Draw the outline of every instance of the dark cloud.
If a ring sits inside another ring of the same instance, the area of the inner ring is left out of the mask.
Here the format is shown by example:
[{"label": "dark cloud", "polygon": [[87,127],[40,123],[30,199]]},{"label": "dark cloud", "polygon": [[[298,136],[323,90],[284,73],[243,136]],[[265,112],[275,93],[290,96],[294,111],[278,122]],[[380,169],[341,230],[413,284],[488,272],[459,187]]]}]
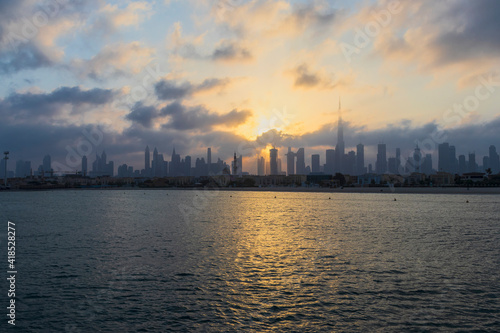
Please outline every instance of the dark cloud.
[{"label": "dark cloud", "polygon": [[227,127],[235,127],[244,123],[253,114],[247,110],[237,111],[239,110],[233,110],[228,113],[221,115],[211,112],[202,106],[188,107],[175,102],[163,108],[160,112],[161,114],[169,117],[169,122],[163,126],[166,128],[173,128],[177,130],[190,130],[194,129],[209,130],[215,126],[219,125]]},{"label": "dark cloud", "polygon": [[195,90],[198,91],[206,91],[219,88],[223,88],[227,86],[231,81],[229,78],[222,78],[224,79],[216,78],[211,78],[209,79],[205,79],[202,83],[197,86]]},{"label": "dark cloud", "polygon": [[[88,15],[85,9],[95,7],[96,0],[82,1],[82,0],[54,1],[47,1],[39,3],[23,0],[16,1],[2,0],[0,3],[0,75],[10,74],[25,70],[30,70],[58,65],[51,57],[51,56],[42,50],[36,41],[41,28],[56,23],[60,20],[70,17],[75,20],[79,20]],[[38,17],[46,17],[48,21],[39,28],[36,24]]]},{"label": "dark cloud", "polygon": [[96,88],[89,90],[83,90],[79,87],[61,87],[49,93],[14,93],[0,100],[0,114],[5,118],[29,121],[39,119],[50,120],[48,117],[59,114],[63,105],[71,105],[74,112],[74,108],[84,104],[93,105],[103,105],[112,102],[115,92],[109,89],[104,89]]},{"label": "dark cloud", "polygon": [[159,112],[155,107],[151,106],[145,106],[141,103],[137,103],[132,109],[130,113],[126,115],[126,119],[130,120],[134,122],[138,123],[147,128],[151,128],[153,124],[153,120],[159,116]]},{"label": "dark cloud", "polygon": [[228,85],[232,81],[228,78],[211,78],[209,79],[205,79],[202,83],[198,84],[194,84],[188,81],[179,83],[174,80],[162,80],[155,84],[155,92],[157,96],[160,100],[178,100],[187,98],[196,93],[216,89],[222,89]]},{"label": "dark cloud", "polygon": [[193,90],[193,87],[191,83],[187,82],[179,85],[175,81],[171,80],[162,80],[155,84],[155,92],[159,99],[163,100],[167,100],[182,99],[192,94]]},{"label": "dark cloud", "polygon": [[342,78],[338,79],[332,74],[330,75],[316,71],[311,70],[306,63],[302,63],[296,67],[291,71],[292,78],[294,79],[294,87],[297,88],[308,89],[312,88],[321,89],[332,89],[339,86],[349,86],[352,82],[352,77],[346,76]]},{"label": "dark cloud", "polygon": [[246,48],[242,47],[235,42],[231,41],[223,41],[213,52],[211,58],[216,61],[246,61],[252,59],[252,55],[250,51]]},{"label": "dark cloud", "polygon": [[304,4],[298,4],[294,6],[293,17],[297,25],[303,27],[307,27],[311,25],[315,26],[323,27],[332,24],[337,19],[338,15],[338,11],[328,6],[316,6],[313,2],[309,2]]},{"label": "dark cloud", "polygon": [[438,63],[459,61],[467,59],[473,59],[480,58],[486,55],[497,57],[500,50],[500,39],[497,34],[500,30],[500,2],[496,0],[484,0],[472,1],[463,0],[452,2],[448,9],[437,19],[435,24],[439,25],[443,22],[453,22],[454,27],[442,28],[435,31],[440,31],[432,44],[436,48],[441,51],[440,58]]},{"label": "dark cloud", "polygon": [[309,88],[314,87],[318,85],[322,82],[322,80],[318,74],[311,72],[306,64],[302,64],[295,68],[294,73],[295,78],[294,85],[296,87],[302,87]]},{"label": "dark cloud", "polygon": [[[405,6],[407,13],[397,15],[406,15],[406,19],[400,21],[399,26],[393,25],[394,33],[389,35],[379,34],[379,41],[375,44],[377,49],[385,56],[392,56],[399,60],[401,55],[409,61],[420,63],[420,68],[425,70],[432,71],[451,64],[477,62],[478,65],[482,65],[481,61],[487,60],[492,61],[497,60],[500,49],[500,40],[497,35],[500,30],[500,2],[493,0],[480,0],[476,1],[460,0],[452,1],[444,5],[436,5],[436,1],[426,0],[411,1],[411,6]],[[381,10],[380,6],[376,5],[373,10]],[[470,67],[465,70],[470,73]]]},{"label": "dark cloud", "polygon": [[53,61],[38,48],[30,43],[19,46],[14,49],[9,43],[6,47],[7,51],[5,52],[0,52],[0,74],[11,74],[23,70],[35,69],[43,67],[47,67],[53,65]]},{"label": "dark cloud", "polygon": [[215,126],[219,125],[230,128],[239,126],[244,123],[253,113],[247,110],[233,110],[225,114],[221,115],[210,111],[203,106],[187,106],[177,101],[171,103],[159,110],[153,106],[146,106],[141,103],[137,103],[126,117],[126,119],[143,126],[147,128],[151,128],[155,119],[165,119],[168,121],[162,125],[163,128],[174,129],[180,131],[195,130],[210,130]]}]

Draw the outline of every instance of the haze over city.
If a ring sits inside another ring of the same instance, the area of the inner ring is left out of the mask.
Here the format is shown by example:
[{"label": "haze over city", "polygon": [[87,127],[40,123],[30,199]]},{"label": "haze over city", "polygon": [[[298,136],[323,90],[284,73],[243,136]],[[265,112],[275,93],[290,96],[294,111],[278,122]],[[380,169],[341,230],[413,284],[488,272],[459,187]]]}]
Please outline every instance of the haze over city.
[{"label": "haze over city", "polygon": [[[56,1],[35,5],[34,1],[0,2],[0,73],[8,83],[0,86],[0,149],[10,151],[10,160],[31,160],[35,170],[46,154],[51,154],[52,161],[67,165],[68,151],[86,150],[90,162],[104,151],[119,165],[126,163],[140,169],[144,164],[144,148],[148,145],[168,154],[175,148],[178,153],[196,158],[206,156],[206,148],[211,147],[215,155],[230,164],[235,150],[242,157],[246,172],[257,173],[256,155],[267,156],[274,145],[284,155],[288,147],[305,147],[308,165],[312,154],[323,154],[337,144],[338,101],[341,96],[346,153],[363,142],[367,164],[375,163],[378,143],[386,144],[389,156],[399,147],[404,158],[412,156],[416,144],[437,163],[437,146],[445,142],[455,145],[457,154],[487,156],[490,145],[498,145],[499,117],[498,37],[499,23],[495,16],[500,5],[492,0],[439,3],[432,1],[178,1],[96,1]],[[103,134],[99,145],[81,146],[86,137],[82,132],[98,130]]]}]

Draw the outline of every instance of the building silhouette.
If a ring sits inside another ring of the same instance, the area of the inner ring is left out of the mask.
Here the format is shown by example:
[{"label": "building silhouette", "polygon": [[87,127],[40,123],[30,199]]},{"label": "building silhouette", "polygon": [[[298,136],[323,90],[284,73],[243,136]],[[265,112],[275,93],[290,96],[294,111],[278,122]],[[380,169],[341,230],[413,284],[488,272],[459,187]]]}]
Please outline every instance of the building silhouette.
[{"label": "building silhouette", "polygon": [[305,175],[306,173],[305,156],[305,152],[304,148],[299,148],[296,153],[296,172],[294,172],[298,175]]},{"label": "building silhouette", "polygon": [[365,163],[364,156],[364,145],[360,143],[356,147],[356,173],[357,175],[361,175],[366,173]]},{"label": "building silhouette", "polygon": [[312,173],[319,173],[321,172],[320,165],[320,155],[318,154],[314,154],[312,155],[311,156],[311,169]]},{"label": "building silhouette", "polygon": [[338,118],[337,139],[337,143],[335,149],[335,158],[334,171],[337,172],[345,172],[344,168],[345,150],[345,146],[343,129],[343,125],[341,111],[341,106],[340,97],[339,100]]},{"label": "building silhouette", "polygon": [[287,161],[287,175],[294,175],[295,173],[295,158],[296,154],[292,152],[291,147],[288,147],[288,151],[286,155]]},{"label": "building silhouette", "polygon": [[273,175],[278,175],[278,150],[274,148],[273,148],[271,149],[270,150],[270,174]]},{"label": "building silhouette", "polygon": [[86,155],[84,155],[82,156],[81,165],[81,172],[82,176],[86,177],[88,174],[88,163]]},{"label": "building silhouette", "polygon": [[92,169],[91,176],[93,177],[108,176],[112,177],[114,174],[114,162],[112,161],[107,162],[107,157],[105,151],[103,151],[101,155],[96,154],[96,158],[94,162],[92,164]]},{"label": "building silhouette", "polygon": [[378,145],[378,149],[376,165],[376,172],[379,174],[383,174],[387,172],[387,165],[386,148],[386,144],[379,143]]}]

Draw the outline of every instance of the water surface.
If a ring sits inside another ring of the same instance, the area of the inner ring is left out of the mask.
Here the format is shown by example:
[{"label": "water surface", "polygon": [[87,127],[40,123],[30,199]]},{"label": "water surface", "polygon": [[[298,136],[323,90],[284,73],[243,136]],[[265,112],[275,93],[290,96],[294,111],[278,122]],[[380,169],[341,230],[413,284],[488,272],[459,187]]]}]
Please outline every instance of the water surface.
[{"label": "water surface", "polygon": [[[307,193],[153,190],[149,191],[68,191],[0,193],[1,217],[6,229],[7,218],[17,224],[17,327],[27,332],[53,331],[82,332],[248,331],[341,332],[374,331],[386,332],[459,331],[497,331],[500,326],[500,195],[470,195]],[[2,230],[2,245],[6,236]]]}]

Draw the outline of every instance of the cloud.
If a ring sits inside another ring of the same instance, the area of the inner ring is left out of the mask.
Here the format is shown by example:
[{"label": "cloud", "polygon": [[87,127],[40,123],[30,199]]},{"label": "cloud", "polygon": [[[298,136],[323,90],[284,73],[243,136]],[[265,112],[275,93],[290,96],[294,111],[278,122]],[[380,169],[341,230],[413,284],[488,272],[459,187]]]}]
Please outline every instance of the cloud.
[{"label": "cloud", "polygon": [[30,70],[58,65],[65,55],[64,48],[57,44],[58,39],[77,30],[87,13],[86,8],[95,8],[95,0],[84,1],[48,1],[41,3],[29,0],[21,0],[19,1],[1,1],[0,8],[0,74],[12,74],[24,70]]},{"label": "cloud", "polygon": [[162,80],[155,84],[155,92],[160,100],[167,100],[182,99],[189,96],[193,93],[194,88],[191,83],[185,82],[181,84],[177,84],[174,80]]},{"label": "cloud", "polygon": [[141,103],[137,103],[132,109],[130,113],[126,115],[126,119],[138,123],[147,128],[151,128],[153,124],[153,120],[159,116],[159,112],[155,107],[151,106],[145,106]]},{"label": "cloud", "polygon": [[[500,29],[500,21],[496,19],[500,13],[500,2],[493,0],[472,1],[460,0],[443,3],[427,0],[418,0],[403,5],[401,14],[393,15],[390,24],[382,29],[380,34],[374,39],[374,52],[380,55],[393,66],[395,61],[415,65],[420,72],[432,74],[436,76],[441,74],[462,76],[460,85],[468,79],[466,77],[498,69],[498,53],[500,49],[500,41],[497,34]],[[350,18],[356,22],[374,21],[373,17],[366,13],[385,9],[385,3],[379,3]]]},{"label": "cloud", "polygon": [[132,108],[130,113],[126,115],[126,119],[141,125],[146,128],[153,128],[156,120],[163,128],[170,129],[174,129],[179,131],[196,130],[201,130],[205,131],[212,130],[215,126],[220,126],[228,128],[234,128],[245,123],[252,114],[250,110],[232,110],[225,114],[219,114],[211,111],[201,105],[195,106],[188,106],[184,105],[177,100],[160,109],[153,106],[146,106],[139,102]]},{"label": "cloud", "polygon": [[199,84],[194,84],[188,81],[183,82],[179,83],[174,80],[161,80],[155,84],[155,92],[157,96],[160,100],[173,100],[182,99],[190,97],[194,94],[204,92],[209,92],[215,90],[220,90],[225,88],[231,83],[231,79],[227,78],[210,78],[205,80]]},{"label": "cloud", "polygon": [[302,87],[309,88],[314,87],[319,85],[323,80],[319,75],[319,74],[311,72],[306,64],[301,64],[295,68],[294,72],[295,78],[294,87]]},{"label": "cloud", "polygon": [[116,94],[113,90],[107,89],[94,88],[89,90],[83,90],[79,87],[61,87],[49,93],[14,93],[9,95],[5,98],[0,100],[0,113],[5,120],[8,119],[11,121],[32,123],[40,121],[47,122],[55,121],[55,117],[61,114],[63,110],[69,107],[72,113],[79,110],[79,106],[88,105],[97,106],[111,103]]},{"label": "cloud", "polygon": [[294,68],[294,69],[288,72],[292,77],[294,81],[294,87],[301,89],[333,89],[340,86],[347,86],[351,84],[353,80],[352,75],[344,75],[341,79],[335,80],[335,75],[326,73],[324,70],[316,71],[311,70],[308,64],[302,63]]},{"label": "cloud", "polygon": [[129,43],[118,43],[104,46],[97,55],[88,60],[80,59],[74,59],[69,69],[81,77],[88,77],[97,80],[139,73],[144,67],[152,61],[155,50],[152,48],[144,47],[140,42],[133,42]]},{"label": "cloud", "polygon": [[27,44],[18,50],[14,51],[8,51],[0,54],[0,74],[10,74],[15,73],[22,70],[35,69],[39,68],[52,66],[55,62],[51,59],[44,53],[39,48],[32,44]]},{"label": "cloud", "polygon": [[252,56],[251,52],[247,49],[241,46],[237,42],[224,40],[218,44],[212,54],[211,58],[216,61],[239,61],[239,62],[251,60]]},{"label": "cloud", "polygon": [[137,26],[152,14],[152,4],[144,1],[133,1],[128,3],[125,7],[120,7],[117,5],[106,4],[99,9],[97,18],[95,18],[88,30],[91,35],[102,35],[106,36],[117,32],[120,28],[130,26]]},{"label": "cloud", "polygon": [[236,127],[246,122],[246,120],[253,114],[247,110],[237,111],[239,110],[233,110],[228,113],[220,115],[209,111],[205,107],[201,106],[188,107],[183,105],[178,102],[175,102],[163,108],[160,112],[161,115],[168,116],[169,120],[166,124],[163,125],[164,128],[173,128],[177,130],[190,130],[194,129],[205,130],[209,130],[216,126],[222,126],[230,128]]}]

